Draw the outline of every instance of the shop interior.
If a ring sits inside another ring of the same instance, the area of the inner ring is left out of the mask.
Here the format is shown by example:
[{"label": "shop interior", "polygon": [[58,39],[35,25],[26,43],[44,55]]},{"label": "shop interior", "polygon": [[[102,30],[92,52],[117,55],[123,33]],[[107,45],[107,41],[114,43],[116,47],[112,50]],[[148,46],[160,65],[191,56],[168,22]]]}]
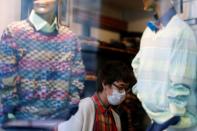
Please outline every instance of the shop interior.
[{"label": "shop interior", "polygon": [[[75,32],[79,38],[80,43],[81,41],[82,52],[82,56],[86,71],[86,77],[84,95],[83,97],[91,96],[96,90],[97,83],[96,82],[97,77],[97,73],[104,63],[111,60],[119,60],[129,65],[137,53],[139,49],[140,44],[140,40],[143,32],[146,27],[146,22],[151,19],[152,14],[143,10],[143,4],[142,0],[65,0],[62,4],[62,9],[63,11],[61,21],[65,26],[69,26],[73,32]],[[121,119],[122,123],[123,131],[144,131],[150,121],[137,98],[130,92],[126,100],[119,106],[114,108],[120,112]],[[0,34],[2,34],[3,29],[9,24],[14,21],[21,20],[27,18],[32,7],[32,3],[28,0],[9,0],[13,2],[9,2],[6,0],[0,0],[0,15],[4,17],[0,20]],[[173,0],[178,13],[180,14],[183,19],[189,23],[196,33],[197,31],[197,15],[194,8],[197,6],[197,0]],[[133,75],[133,80],[130,86],[132,88],[136,81]],[[8,10],[12,8],[15,10]]]}]

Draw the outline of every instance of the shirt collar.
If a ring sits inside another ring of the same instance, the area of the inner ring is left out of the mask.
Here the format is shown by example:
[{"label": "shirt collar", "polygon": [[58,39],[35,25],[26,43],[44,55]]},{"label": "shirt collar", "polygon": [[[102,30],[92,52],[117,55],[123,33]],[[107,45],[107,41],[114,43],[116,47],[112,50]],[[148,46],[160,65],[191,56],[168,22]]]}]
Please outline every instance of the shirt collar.
[{"label": "shirt collar", "polygon": [[147,25],[149,28],[150,29],[155,32],[156,32],[162,28],[162,27],[166,27],[169,22],[174,15],[176,15],[176,11],[175,11],[174,7],[173,7],[169,9],[162,17],[158,18],[159,17],[155,14],[153,18],[154,18],[154,21],[149,21],[148,20]]},{"label": "shirt collar", "polygon": [[57,19],[55,18],[54,22],[50,25],[47,21],[42,18],[33,10],[32,9],[30,16],[29,15],[29,20],[35,28],[37,32],[38,31],[42,31],[48,33],[50,33],[56,30],[57,28]]},{"label": "shirt collar", "polygon": [[162,24],[162,26],[166,26],[174,15],[176,15],[176,9],[175,11],[174,7],[171,8],[161,17],[157,20],[157,22]]}]

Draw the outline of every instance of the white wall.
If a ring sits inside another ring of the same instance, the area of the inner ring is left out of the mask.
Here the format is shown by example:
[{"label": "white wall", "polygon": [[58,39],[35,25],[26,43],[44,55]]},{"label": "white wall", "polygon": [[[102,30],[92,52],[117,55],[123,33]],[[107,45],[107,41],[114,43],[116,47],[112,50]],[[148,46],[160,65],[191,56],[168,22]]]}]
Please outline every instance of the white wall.
[{"label": "white wall", "polygon": [[102,41],[109,43],[113,40],[120,40],[120,36],[119,33],[114,32],[107,30],[95,28],[91,28],[91,36]]},{"label": "white wall", "polygon": [[131,20],[128,25],[128,31],[133,32],[143,32],[146,26],[146,24],[149,19],[150,18],[140,18],[142,19]]},{"label": "white wall", "polygon": [[1,35],[3,30],[4,30],[7,25],[14,21],[20,20],[20,12],[21,4],[21,0],[0,0],[0,18],[1,16],[0,21],[0,35]]},{"label": "white wall", "polygon": [[151,18],[152,14],[149,12],[148,12],[141,10],[128,10],[124,12],[124,18],[127,22],[128,20],[128,31],[133,32],[143,32],[146,26],[147,20],[148,22]]},{"label": "white wall", "polygon": [[[79,1],[78,6],[77,3],[74,3],[74,8],[78,8],[84,11],[90,11],[91,13],[95,13],[96,16],[97,14],[99,19],[100,15],[108,16],[114,18],[122,20],[122,15],[121,11],[108,6],[102,6],[102,9],[100,6],[101,3],[98,3],[99,1],[85,0],[81,0],[83,1]],[[93,37],[99,40],[109,43],[113,40],[120,40],[120,36],[119,33],[110,31],[110,30],[101,29],[96,27],[91,27],[90,32],[90,37]],[[78,23],[72,23],[71,25],[71,29],[78,35],[83,35],[82,25]]]},{"label": "white wall", "polygon": [[[107,30],[102,29],[94,27],[92,27],[91,30],[91,36],[89,37],[92,37],[104,42],[109,43],[113,40],[120,40],[120,34],[118,33]],[[72,30],[75,34],[80,36],[83,35],[82,32],[82,25],[78,23],[72,23],[71,28]]]}]

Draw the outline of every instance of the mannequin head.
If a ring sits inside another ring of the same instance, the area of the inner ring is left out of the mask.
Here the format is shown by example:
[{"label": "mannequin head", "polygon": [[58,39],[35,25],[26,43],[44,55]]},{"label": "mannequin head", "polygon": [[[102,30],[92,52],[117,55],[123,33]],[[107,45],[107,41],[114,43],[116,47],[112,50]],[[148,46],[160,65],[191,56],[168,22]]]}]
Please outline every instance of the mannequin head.
[{"label": "mannequin head", "polygon": [[34,9],[37,14],[42,14],[40,15],[44,14],[53,13],[55,12],[55,4],[56,0],[34,0]]},{"label": "mannequin head", "polygon": [[56,8],[57,2],[59,0],[34,0],[33,7],[34,11],[41,17],[44,19],[50,24],[54,21],[56,15],[56,11],[57,7]]},{"label": "mannequin head", "polygon": [[144,8],[145,11],[154,11],[156,6],[156,0],[143,0]]},{"label": "mannequin head", "polygon": [[166,11],[173,6],[172,4],[172,0],[143,0],[144,8],[145,11],[151,11],[157,14],[159,17],[163,15]]}]

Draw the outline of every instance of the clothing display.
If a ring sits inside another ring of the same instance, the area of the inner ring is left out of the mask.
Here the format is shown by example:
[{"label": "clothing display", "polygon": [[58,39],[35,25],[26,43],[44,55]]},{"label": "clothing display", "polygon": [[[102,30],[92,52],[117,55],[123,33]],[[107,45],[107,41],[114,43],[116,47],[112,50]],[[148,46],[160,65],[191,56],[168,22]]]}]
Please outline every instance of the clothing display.
[{"label": "clothing display", "polygon": [[156,32],[147,27],[142,36],[140,49],[133,61],[132,64],[133,69],[138,82],[133,88],[133,93],[135,93],[142,103],[144,108],[152,120],[156,121],[157,123],[161,124],[165,122],[174,116],[180,116],[180,120],[176,126],[171,127],[178,131],[178,128],[186,128],[190,129],[196,128],[197,122],[197,98],[196,94],[197,82],[197,46],[194,34],[187,24],[182,21],[177,15],[172,15],[171,14],[172,18],[168,18],[169,22],[165,24],[164,22],[162,28]]},{"label": "clothing display", "polygon": [[107,131],[197,131],[197,10],[197,0],[137,0],[133,1],[129,0],[122,1],[98,0],[100,1],[88,0],[19,0],[16,2],[8,3],[11,1],[0,0],[1,15],[0,34],[0,130],[11,131]]},{"label": "clothing display", "polygon": [[[75,131],[93,131],[93,128],[95,120],[95,114],[96,112],[94,102],[91,97],[87,97],[87,98],[81,100],[79,104],[79,109],[77,113],[73,116],[71,118],[69,121],[62,122],[58,127],[58,131],[72,130]],[[121,128],[120,119],[118,115],[115,111],[111,110],[113,115],[114,120],[116,124],[115,124],[117,128],[117,131],[121,131]]]},{"label": "clothing display", "polygon": [[76,107],[80,99],[80,96],[83,91],[84,85],[83,86],[84,76],[84,66],[81,59],[80,45],[76,37],[68,27],[62,26],[57,27],[55,22],[50,26],[48,25],[40,26],[41,23],[46,23],[41,18],[39,22],[35,20],[36,15],[33,11],[28,20],[13,23],[7,27],[2,36],[0,46],[0,97],[0,123],[4,122],[10,119],[23,120],[39,120],[62,119],[64,120],[68,118],[73,107]]}]

